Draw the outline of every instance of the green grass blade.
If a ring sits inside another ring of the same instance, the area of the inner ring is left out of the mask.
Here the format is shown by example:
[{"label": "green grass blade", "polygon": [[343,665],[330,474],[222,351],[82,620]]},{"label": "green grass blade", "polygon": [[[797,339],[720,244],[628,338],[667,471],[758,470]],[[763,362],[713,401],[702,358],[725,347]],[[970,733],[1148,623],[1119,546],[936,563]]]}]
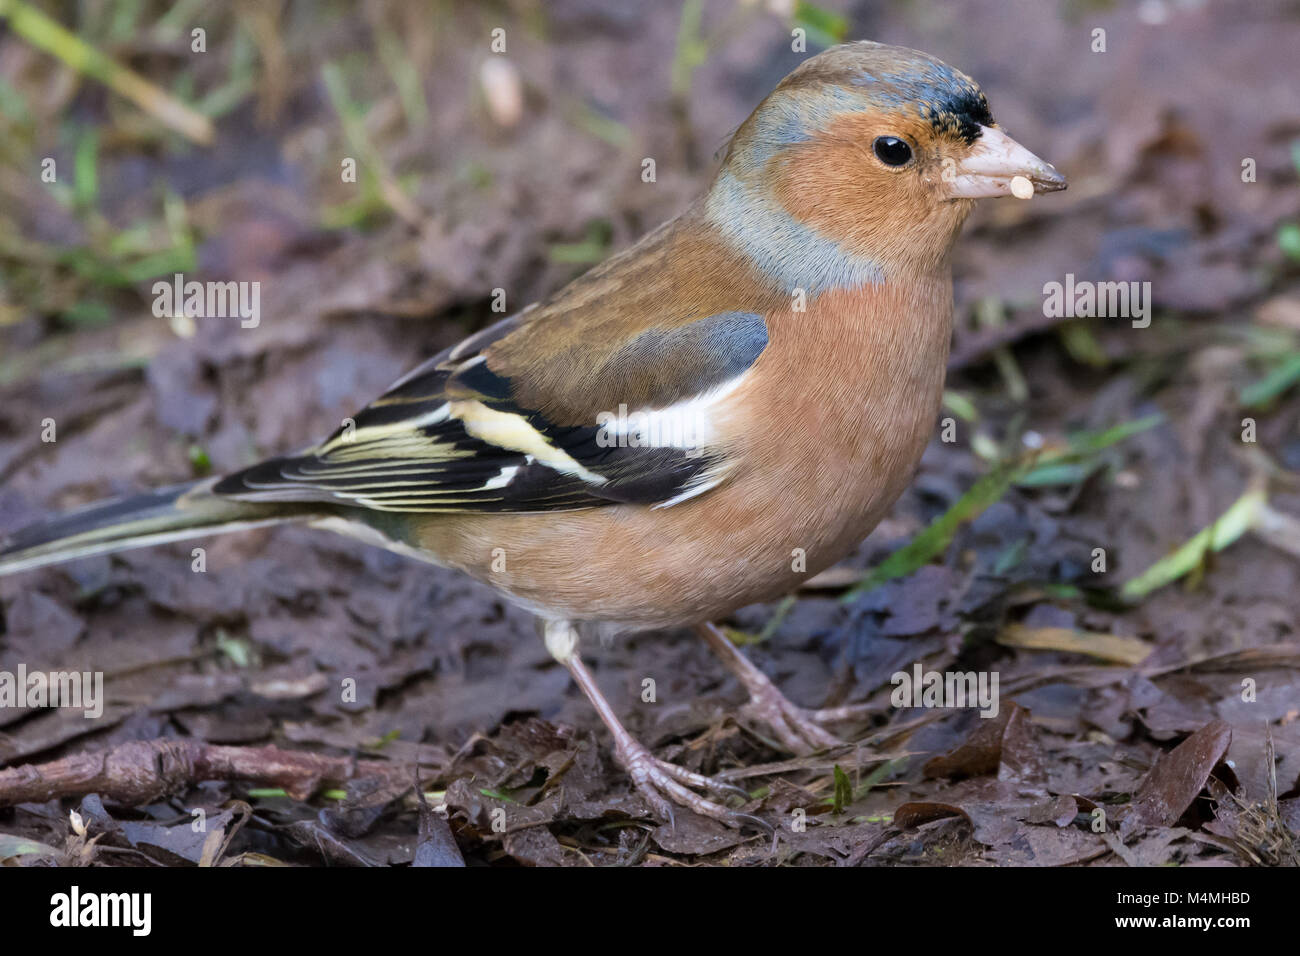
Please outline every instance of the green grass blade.
[{"label": "green grass blade", "polygon": [[1264,489],[1252,489],[1244,494],[1212,524],[1198,533],[1171,554],[1161,559],[1122,587],[1121,596],[1126,600],[1135,601],[1199,568],[1208,553],[1220,551],[1232,544],[1254,525],[1261,508],[1267,501]]}]

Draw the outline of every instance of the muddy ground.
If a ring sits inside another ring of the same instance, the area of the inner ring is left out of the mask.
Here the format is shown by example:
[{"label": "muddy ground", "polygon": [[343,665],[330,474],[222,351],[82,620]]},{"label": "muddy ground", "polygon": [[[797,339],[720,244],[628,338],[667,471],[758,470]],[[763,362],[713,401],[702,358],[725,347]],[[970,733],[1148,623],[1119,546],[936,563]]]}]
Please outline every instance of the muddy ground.
[{"label": "muddy ground", "polygon": [[[629,726],[660,755],[743,784],[778,836],[736,831],[683,812],[673,828],[656,823],[611,758],[608,734],[536,637],[529,616],[463,577],[307,528],[285,526],[202,540],[207,570],[195,573],[189,543],[93,559],[1,580],[0,669],[104,671],[107,702],[98,720],[67,710],[0,709],[0,859],[13,863],[214,864],[875,865],[1297,865],[1300,809],[1300,103],[1293,63],[1300,16],[1288,2],[829,3],[788,16],[758,3],[367,3],[357,12],[289,3],[236,6],[210,16],[183,5],[83,3],[65,27],[212,120],[208,146],[78,73],[0,20],[0,530],[98,498],[221,472],[320,438],[418,361],[492,320],[493,289],[514,309],[554,289],[675,213],[706,184],[727,135],[803,54],[791,52],[792,25],[808,30],[810,52],[837,35],[918,46],[980,81],[999,123],[1070,176],[1064,195],[984,204],[955,255],[957,326],[945,418],[911,488],[853,558],[789,602],[746,608],[727,623],[790,697],[810,707],[866,702],[841,751],[791,760],[738,713],[745,694],[689,632],[649,633],[587,648],[600,683]],[[853,586],[953,505],[997,461],[1118,426],[1133,434],[1010,487],[935,553],[867,591]],[[261,282],[261,322],[171,323],[152,314],[151,280],[174,273]],[[998,673],[1000,714],[891,706],[892,673],[923,668]],[[1046,317],[1043,285],[1066,278],[1150,282],[1151,319]],[[267,759],[266,747],[332,759],[327,770],[233,774]],[[42,771],[64,796],[12,805],[19,768],[63,760]],[[483,89],[494,27],[506,30],[504,95]],[[339,182],[344,157],[359,159],[359,182]],[[42,158],[57,160],[57,184],[41,183]],[[191,52],[192,27],[205,27],[206,53]],[[641,702],[643,678],[655,678],[657,702]],[[66,757],[91,766],[78,783]]]}]

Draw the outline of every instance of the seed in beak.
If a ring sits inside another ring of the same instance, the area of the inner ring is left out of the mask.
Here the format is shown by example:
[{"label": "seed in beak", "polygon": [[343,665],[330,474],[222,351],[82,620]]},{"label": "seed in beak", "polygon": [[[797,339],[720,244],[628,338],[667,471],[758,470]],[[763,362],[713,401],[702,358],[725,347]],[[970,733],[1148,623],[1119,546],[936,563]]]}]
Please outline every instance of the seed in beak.
[{"label": "seed in beak", "polygon": [[1010,189],[1013,196],[1019,199],[1024,200],[1032,198],[1035,192],[1034,186],[1030,180],[1023,176],[1017,175],[1012,178],[1010,184]]}]

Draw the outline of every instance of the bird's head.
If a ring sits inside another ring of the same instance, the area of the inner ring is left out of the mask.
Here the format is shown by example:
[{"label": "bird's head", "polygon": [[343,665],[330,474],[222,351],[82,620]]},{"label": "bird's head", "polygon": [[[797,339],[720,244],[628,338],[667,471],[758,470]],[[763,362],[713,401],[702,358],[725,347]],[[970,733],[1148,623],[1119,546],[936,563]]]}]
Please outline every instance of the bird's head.
[{"label": "bird's head", "polygon": [[919,51],[867,42],[838,46],[809,59],[786,77],[737,130],[704,204],[710,220],[769,275],[788,287],[799,285],[811,291],[928,273],[944,264],[955,237],[977,198],[1064,190],[1065,177],[997,128],[983,93],[970,77]]}]

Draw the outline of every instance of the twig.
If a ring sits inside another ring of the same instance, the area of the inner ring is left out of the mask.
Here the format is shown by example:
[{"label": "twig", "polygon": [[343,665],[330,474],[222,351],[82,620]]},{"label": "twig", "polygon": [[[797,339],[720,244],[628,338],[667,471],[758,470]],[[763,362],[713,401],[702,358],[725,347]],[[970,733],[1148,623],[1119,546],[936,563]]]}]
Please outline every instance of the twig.
[{"label": "twig", "polygon": [[299,751],[284,751],[274,746],[246,747],[216,745],[196,740],[165,739],[128,742],[108,750],[80,753],[42,764],[31,764],[0,770],[0,807],[94,793],[134,807],[183,790],[196,783],[211,780],[242,780],[266,786],[281,787],[296,799],[306,799],[324,785],[361,778],[380,777],[404,781],[410,767],[382,761],[359,761],[351,757],[333,757]]}]

